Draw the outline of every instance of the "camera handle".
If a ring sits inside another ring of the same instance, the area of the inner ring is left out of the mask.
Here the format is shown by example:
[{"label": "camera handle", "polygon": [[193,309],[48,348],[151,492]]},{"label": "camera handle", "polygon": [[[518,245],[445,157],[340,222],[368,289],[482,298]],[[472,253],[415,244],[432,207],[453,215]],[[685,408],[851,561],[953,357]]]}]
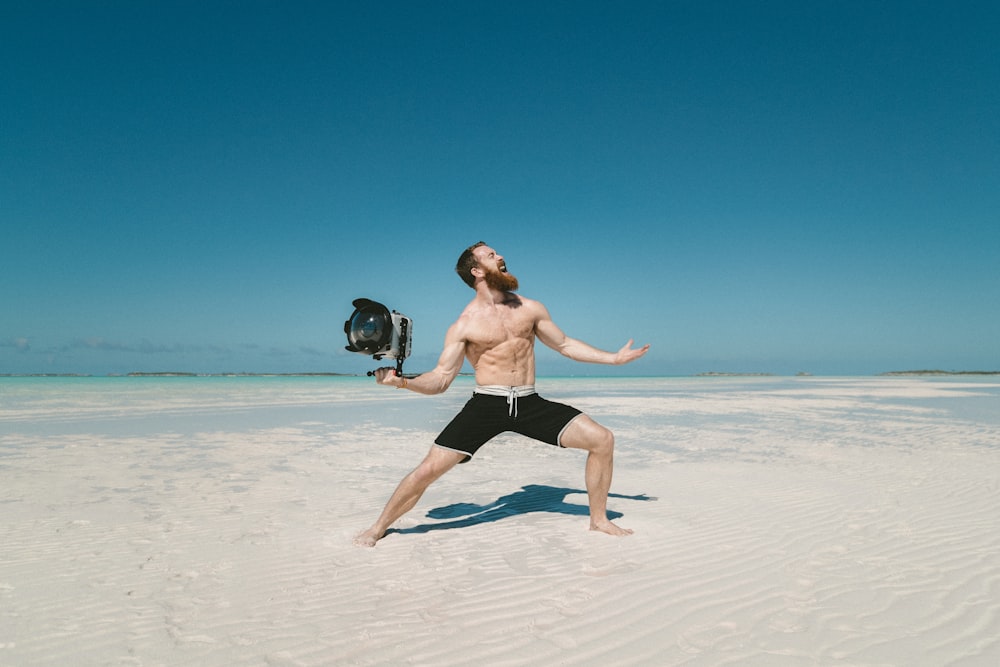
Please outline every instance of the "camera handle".
[{"label": "camera handle", "polygon": [[[396,375],[400,377],[404,377],[402,370],[403,360],[401,359],[397,359],[396,368]],[[369,377],[375,376],[375,371],[369,371],[365,374]],[[410,377],[415,377],[414,375]]]}]

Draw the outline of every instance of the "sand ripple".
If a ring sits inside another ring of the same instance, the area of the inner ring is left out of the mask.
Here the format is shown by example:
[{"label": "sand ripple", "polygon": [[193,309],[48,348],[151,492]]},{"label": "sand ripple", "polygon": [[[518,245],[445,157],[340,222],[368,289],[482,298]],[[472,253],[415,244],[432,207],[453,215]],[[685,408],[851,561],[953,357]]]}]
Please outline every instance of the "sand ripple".
[{"label": "sand ripple", "polygon": [[[126,415],[128,428],[113,428],[110,405],[97,422],[90,413],[75,421],[65,405],[55,432],[6,424],[0,432],[0,664],[9,665],[608,665],[1000,665],[1000,434],[994,422],[956,417],[961,391],[981,397],[997,388],[910,380],[856,381],[700,384],[658,390],[588,387],[563,389],[617,433],[619,454],[611,510],[637,534],[620,540],[588,532],[581,455],[506,436],[440,481],[374,550],[354,548],[350,538],[371,521],[402,474],[418,460],[461,396],[411,400],[391,392],[379,403],[352,404],[341,397],[316,405],[264,396],[244,425],[204,418],[204,409],[178,399],[165,408],[170,421],[145,402],[148,420]],[[247,396],[212,399],[236,412],[247,408]]]}]

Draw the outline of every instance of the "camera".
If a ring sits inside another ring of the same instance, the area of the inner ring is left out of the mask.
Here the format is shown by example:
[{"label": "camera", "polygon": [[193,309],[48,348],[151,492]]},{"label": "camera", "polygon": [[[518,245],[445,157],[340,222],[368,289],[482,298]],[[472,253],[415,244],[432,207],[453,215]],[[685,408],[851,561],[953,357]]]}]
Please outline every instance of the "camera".
[{"label": "camera", "polygon": [[[351,303],[356,308],[343,327],[349,344],[345,348],[349,351],[372,356],[376,361],[387,357],[396,360],[396,374],[402,376],[403,361],[411,354],[412,319],[396,311],[391,311],[383,304],[364,298],[358,298]],[[375,374],[369,371],[368,375]]]}]

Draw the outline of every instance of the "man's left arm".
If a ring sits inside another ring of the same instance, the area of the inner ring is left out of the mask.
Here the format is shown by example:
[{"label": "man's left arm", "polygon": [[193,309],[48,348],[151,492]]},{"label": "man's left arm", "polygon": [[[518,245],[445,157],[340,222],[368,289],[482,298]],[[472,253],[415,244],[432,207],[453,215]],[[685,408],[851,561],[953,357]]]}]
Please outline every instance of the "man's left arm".
[{"label": "man's left arm", "polygon": [[649,344],[632,349],[633,339],[629,339],[627,343],[615,353],[598,349],[580,340],[567,336],[554,322],[543,304],[537,303],[540,310],[535,327],[535,332],[538,339],[547,346],[555,350],[564,356],[579,362],[618,365],[629,363],[643,356],[649,350]]}]

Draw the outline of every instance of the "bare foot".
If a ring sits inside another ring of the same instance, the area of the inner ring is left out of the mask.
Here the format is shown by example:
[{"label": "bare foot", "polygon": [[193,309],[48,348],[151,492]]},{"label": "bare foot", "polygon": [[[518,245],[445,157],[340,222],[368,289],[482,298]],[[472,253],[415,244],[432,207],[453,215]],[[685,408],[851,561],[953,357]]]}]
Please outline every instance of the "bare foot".
[{"label": "bare foot", "polygon": [[378,533],[376,529],[371,528],[356,536],[353,541],[354,546],[367,547],[374,547],[377,542],[382,536],[382,535]]},{"label": "bare foot", "polygon": [[625,536],[633,534],[633,530],[620,527],[608,520],[601,522],[591,522],[590,530],[601,532],[614,536]]}]

